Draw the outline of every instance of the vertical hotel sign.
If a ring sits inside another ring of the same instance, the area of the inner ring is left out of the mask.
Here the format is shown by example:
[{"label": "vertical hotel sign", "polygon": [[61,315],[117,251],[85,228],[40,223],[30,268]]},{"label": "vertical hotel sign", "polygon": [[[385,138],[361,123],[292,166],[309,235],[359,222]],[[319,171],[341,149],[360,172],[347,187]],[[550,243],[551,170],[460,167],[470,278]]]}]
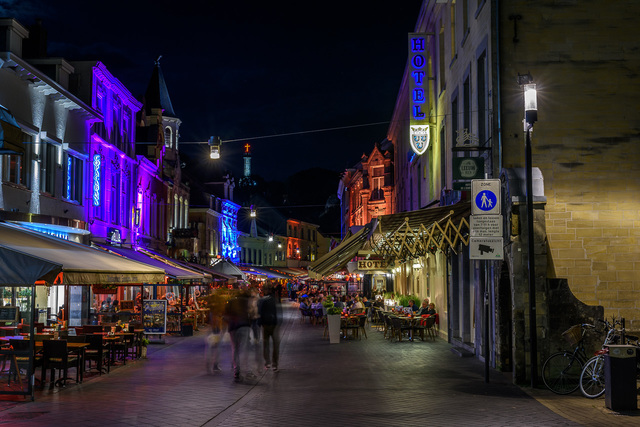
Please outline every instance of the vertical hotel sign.
[{"label": "vertical hotel sign", "polygon": [[93,188],[92,192],[93,206],[100,206],[100,200],[101,196],[100,192],[101,186],[101,154],[94,154],[93,159]]},{"label": "vertical hotel sign", "polygon": [[430,131],[428,121],[425,112],[425,104],[427,97],[427,87],[428,81],[426,51],[427,33],[409,33],[409,68],[410,94],[409,98],[410,104],[410,116],[409,120],[410,130],[410,143],[411,147],[416,154],[421,155],[427,150],[430,140]]}]

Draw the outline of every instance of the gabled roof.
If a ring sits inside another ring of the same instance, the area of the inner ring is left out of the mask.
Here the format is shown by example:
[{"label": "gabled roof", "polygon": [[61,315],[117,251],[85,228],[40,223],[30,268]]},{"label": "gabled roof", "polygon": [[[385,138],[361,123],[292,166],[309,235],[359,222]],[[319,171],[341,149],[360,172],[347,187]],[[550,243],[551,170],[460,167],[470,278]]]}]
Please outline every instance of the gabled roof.
[{"label": "gabled roof", "polygon": [[155,62],[155,66],[145,94],[145,105],[147,114],[151,114],[151,110],[155,108],[160,108],[164,110],[163,114],[166,116],[176,117],[169,95],[168,91],[159,62],[161,57],[161,55]]}]

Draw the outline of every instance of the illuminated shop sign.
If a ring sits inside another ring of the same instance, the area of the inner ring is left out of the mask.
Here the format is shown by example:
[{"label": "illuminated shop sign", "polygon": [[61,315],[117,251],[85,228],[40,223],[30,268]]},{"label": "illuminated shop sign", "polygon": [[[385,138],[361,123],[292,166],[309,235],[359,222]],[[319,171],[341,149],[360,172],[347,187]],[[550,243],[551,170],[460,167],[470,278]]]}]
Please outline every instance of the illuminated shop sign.
[{"label": "illuminated shop sign", "polygon": [[409,71],[410,75],[409,82],[410,94],[409,98],[410,106],[410,144],[414,152],[419,155],[423,154],[428,148],[430,139],[430,127],[428,123],[424,105],[427,99],[427,89],[428,79],[427,70],[426,47],[427,33],[409,33]]},{"label": "illuminated shop sign", "polygon": [[101,196],[100,192],[101,184],[100,186],[101,176],[101,158],[100,154],[95,154],[93,157],[93,206],[100,206],[100,200]]}]

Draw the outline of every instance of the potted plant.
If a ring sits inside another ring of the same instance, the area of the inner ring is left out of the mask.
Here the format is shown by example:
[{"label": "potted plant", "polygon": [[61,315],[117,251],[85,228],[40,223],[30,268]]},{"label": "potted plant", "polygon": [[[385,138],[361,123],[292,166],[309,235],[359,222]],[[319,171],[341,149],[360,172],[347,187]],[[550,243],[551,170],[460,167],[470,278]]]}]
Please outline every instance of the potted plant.
[{"label": "potted plant", "polygon": [[194,327],[194,319],[192,318],[183,318],[182,321],[181,328],[182,336],[191,336],[193,335]]},{"label": "potted plant", "polygon": [[327,308],[327,319],[328,325],[329,339],[331,344],[338,343],[340,342],[340,328],[341,318],[340,320],[341,309],[332,305]]},{"label": "potted plant", "polygon": [[147,347],[149,343],[149,339],[146,338],[142,338],[141,343],[140,341],[141,347],[141,357],[143,358],[147,358]]}]

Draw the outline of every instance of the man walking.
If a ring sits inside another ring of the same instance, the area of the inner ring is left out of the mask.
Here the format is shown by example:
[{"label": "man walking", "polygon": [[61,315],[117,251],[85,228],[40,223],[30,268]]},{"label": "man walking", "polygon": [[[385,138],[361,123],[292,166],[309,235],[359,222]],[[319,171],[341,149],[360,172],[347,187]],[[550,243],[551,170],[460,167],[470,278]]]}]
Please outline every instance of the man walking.
[{"label": "man walking", "polygon": [[248,293],[245,291],[238,291],[237,295],[229,301],[226,308],[224,318],[228,326],[232,347],[232,357],[234,373],[234,380],[238,382],[242,381],[241,373],[250,378],[255,375],[248,369],[248,353],[247,349],[251,322],[249,318],[248,299]]},{"label": "man walking", "polygon": [[[279,345],[280,341],[279,332],[279,324],[280,316],[278,313],[278,307],[274,293],[277,292],[272,287],[266,290],[267,296],[261,299],[259,307],[260,320],[263,330],[263,354],[265,362],[265,369],[273,368],[274,372],[278,372],[279,350]],[[270,352],[270,338],[273,346],[272,352]]]}]

